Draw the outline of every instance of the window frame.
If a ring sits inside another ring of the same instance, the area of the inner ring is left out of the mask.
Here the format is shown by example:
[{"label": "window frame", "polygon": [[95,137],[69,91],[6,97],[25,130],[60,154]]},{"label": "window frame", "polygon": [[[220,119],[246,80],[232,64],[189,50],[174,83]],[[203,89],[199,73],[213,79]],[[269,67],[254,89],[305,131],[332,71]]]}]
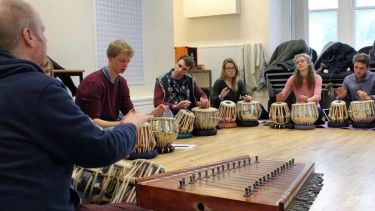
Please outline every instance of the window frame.
[{"label": "window frame", "polygon": [[[304,39],[309,44],[309,16],[310,12],[318,12],[337,11],[337,41],[353,46],[357,50],[365,46],[356,46],[356,34],[355,30],[356,26],[355,19],[355,12],[358,10],[375,9],[375,6],[364,6],[356,7],[354,0],[338,0],[338,8],[317,9],[311,10],[308,9],[308,0],[291,0],[292,10],[292,39]],[[301,20],[303,20],[301,24]]]}]

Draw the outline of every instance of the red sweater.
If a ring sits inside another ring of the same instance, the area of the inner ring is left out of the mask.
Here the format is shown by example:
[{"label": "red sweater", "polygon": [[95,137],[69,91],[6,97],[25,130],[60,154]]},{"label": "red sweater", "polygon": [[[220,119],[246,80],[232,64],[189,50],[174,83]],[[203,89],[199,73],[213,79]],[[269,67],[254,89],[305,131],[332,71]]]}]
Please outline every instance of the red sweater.
[{"label": "red sweater", "polygon": [[117,121],[119,114],[119,110],[125,115],[130,110],[134,108],[130,98],[129,90],[126,79],[121,76],[117,78],[115,83],[112,83],[104,74],[102,70],[99,70],[88,75],[80,84],[77,90],[77,93],[75,101],[78,106],[92,119],[99,118],[103,120],[110,121]]}]

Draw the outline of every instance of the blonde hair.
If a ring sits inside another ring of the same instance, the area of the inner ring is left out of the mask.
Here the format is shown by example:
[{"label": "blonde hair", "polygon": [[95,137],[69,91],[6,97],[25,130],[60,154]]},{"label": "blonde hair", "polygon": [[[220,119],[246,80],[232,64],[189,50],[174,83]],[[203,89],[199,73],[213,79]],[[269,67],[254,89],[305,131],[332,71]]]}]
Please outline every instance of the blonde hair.
[{"label": "blonde hair", "polygon": [[133,49],[126,41],[122,40],[116,40],[114,41],[108,45],[107,52],[107,57],[109,58],[113,58],[119,55],[119,54],[123,53],[129,56],[129,57],[133,57],[134,53],[134,51]]},{"label": "blonde hair", "polygon": [[236,72],[234,77],[232,78],[231,83],[232,88],[230,88],[234,91],[237,91],[238,87],[238,82],[239,72],[237,64],[236,64],[232,58],[225,58],[222,65],[222,69],[221,74],[219,78],[220,80],[224,80],[226,75],[225,68],[226,64],[230,63],[234,65]]}]

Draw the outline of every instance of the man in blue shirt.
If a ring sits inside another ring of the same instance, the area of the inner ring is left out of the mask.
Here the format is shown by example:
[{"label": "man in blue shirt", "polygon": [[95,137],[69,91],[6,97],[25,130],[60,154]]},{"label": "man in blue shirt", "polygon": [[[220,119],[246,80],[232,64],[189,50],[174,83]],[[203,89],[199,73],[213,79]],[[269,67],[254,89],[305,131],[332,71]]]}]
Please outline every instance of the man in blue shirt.
[{"label": "man in blue shirt", "polygon": [[339,99],[344,100],[348,103],[352,101],[367,100],[371,100],[375,99],[375,73],[368,70],[369,66],[370,57],[367,55],[362,53],[356,55],[353,57],[354,73],[351,74],[345,77],[343,83],[342,87],[337,88],[336,93]]}]

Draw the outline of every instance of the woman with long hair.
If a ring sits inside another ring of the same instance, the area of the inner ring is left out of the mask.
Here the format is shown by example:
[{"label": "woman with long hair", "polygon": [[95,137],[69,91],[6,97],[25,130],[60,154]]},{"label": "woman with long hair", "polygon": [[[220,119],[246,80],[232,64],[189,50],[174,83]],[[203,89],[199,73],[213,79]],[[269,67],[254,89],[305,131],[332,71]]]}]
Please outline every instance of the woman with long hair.
[{"label": "woman with long hair", "polygon": [[299,54],[294,57],[294,61],[296,67],[293,75],[288,79],[286,84],[282,91],[276,95],[276,99],[278,102],[285,101],[291,93],[293,91],[296,98],[296,103],[301,103],[314,102],[318,107],[319,114],[320,114],[316,124],[324,123],[321,119],[323,116],[323,112],[320,107],[319,103],[321,99],[322,85],[322,79],[320,75],[316,74],[314,69],[313,64],[309,55],[302,53],[304,54]]},{"label": "woman with long hair", "polygon": [[237,65],[232,58],[228,58],[223,61],[221,76],[215,82],[213,88],[212,93],[210,97],[211,106],[218,108],[221,101],[225,100],[229,100],[235,102],[235,103],[240,100],[250,101],[252,96],[247,92],[246,87],[243,81],[239,80],[239,70]]}]

